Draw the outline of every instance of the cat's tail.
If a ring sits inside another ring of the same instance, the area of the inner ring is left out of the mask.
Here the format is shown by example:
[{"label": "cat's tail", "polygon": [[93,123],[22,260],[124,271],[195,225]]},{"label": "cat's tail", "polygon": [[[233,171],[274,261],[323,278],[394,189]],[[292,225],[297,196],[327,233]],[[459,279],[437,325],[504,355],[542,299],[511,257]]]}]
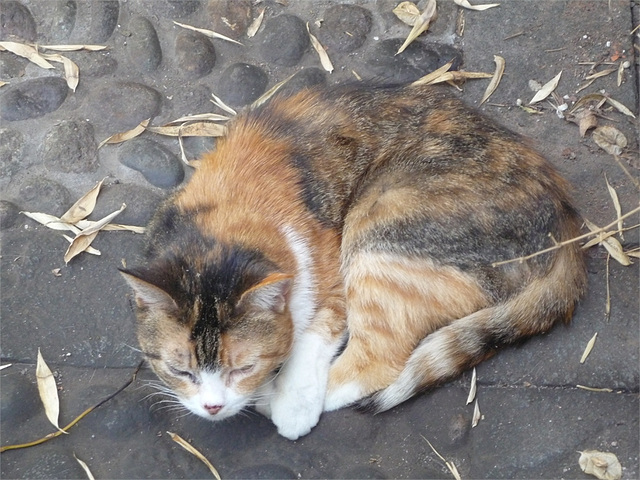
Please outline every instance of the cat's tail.
[{"label": "cat's tail", "polygon": [[571,317],[575,303],[583,292],[586,284],[586,274],[580,249],[576,244],[558,249],[553,265],[546,275],[535,279],[517,294],[506,301],[481,310],[457,320],[427,336],[414,351],[397,379],[388,387],[361,401],[360,407],[369,411],[382,412],[403,402],[419,391],[450,380],[494,354],[498,347],[512,344],[532,335],[542,333],[551,328],[555,322],[561,319],[568,321]]}]

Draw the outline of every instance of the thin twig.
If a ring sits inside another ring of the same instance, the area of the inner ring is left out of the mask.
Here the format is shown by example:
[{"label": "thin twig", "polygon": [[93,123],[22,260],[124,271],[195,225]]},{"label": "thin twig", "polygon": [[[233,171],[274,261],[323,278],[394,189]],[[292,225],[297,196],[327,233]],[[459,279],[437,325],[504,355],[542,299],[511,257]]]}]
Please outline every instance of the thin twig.
[{"label": "thin twig", "polygon": [[558,249],[562,247],[576,242],[593,236],[596,236],[612,227],[617,225],[619,221],[623,220],[640,211],[640,206],[618,218],[606,226],[582,235],[559,243],[551,247],[539,251],[529,255],[508,260],[491,263],[492,267],[494,267],[515,262],[521,262]]},{"label": "thin twig", "polygon": [[80,421],[84,417],[116,396],[124,390],[135,381],[137,375],[144,362],[144,361],[138,365],[131,378],[122,386],[116,391],[95,405],[87,409],[79,415],[66,426],[60,430],[49,434],[37,440],[22,444],[8,445],[0,447],[0,453],[11,450],[26,448],[38,445],[57,437],[64,433],[68,433],[68,430]]}]

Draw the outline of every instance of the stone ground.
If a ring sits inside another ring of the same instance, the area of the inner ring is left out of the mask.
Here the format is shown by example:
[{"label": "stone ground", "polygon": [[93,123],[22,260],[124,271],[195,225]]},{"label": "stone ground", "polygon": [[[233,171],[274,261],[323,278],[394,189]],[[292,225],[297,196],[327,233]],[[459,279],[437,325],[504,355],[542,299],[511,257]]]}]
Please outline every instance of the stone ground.
[{"label": "stone ground", "polygon": [[[144,226],[157,202],[190,174],[190,168],[182,164],[177,139],[149,133],[121,145],[97,146],[105,137],[131,128],[148,117],[156,127],[185,114],[220,112],[210,101],[212,92],[235,108],[247,104],[276,83],[297,72],[286,89],[321,83],[357,82],[355,75],[378,81],[411,81],[454,58],[467,71],[494,71],[493,55],[506,58],[505,74],[496,92],[480,110],[528,137],[572,181],[580,213],[602,227],[616,218],[603,174],[618,193],[624,213],[637,206],[638,191],[614,159],[595,144],[590,132],[582,139],[576,125],[558,117],[549,102],[541,102],[541,114],[529,113],[516,105],[531,99],[530,79],[543,84],[563,70],[557,91],[570,105],[585,94],[604,91],[638,114],[638,33],[629,33],[640,21],[640,5],[626,0],[503,0],[500,7],[480,12],[462,11],[449,0],[438,1],[439,16],[431,29],[401,55],[392,55],[409,31],[391,12],[398,1],[98,0],[1,0],[0,5],[0,39],[49,44],[104,44],[107,51],[64,53],[80,67],[80,83],[73,93],[62,78],[62,66],[48,71],[8,52],[0,52],[0,79],[9,83],[0,89],[1,336],[2,364],[13,364],[1,372],[1,445],[32,441],[51,432],[36,390],[35,363],[38,347],[56,375],[61,402],[61,424],[65,425],[83,410],[107,397],[129,379],[139,361],[127,288],[115,269],[123,262],[135,264],[142,240],[136,233],[102,232],[94,242],[102,256],[82,254],[65,265],[62,257],[67,245],[60,232],[43,227],[18,212],[25,211],[60,215],[100,179],[107,177],[92,219],[98,219],[127,203],[117,222]],[[578,468],[578,451],[593,449],[615,453],[623,466],[623,478],[639,478],[639,380],[638,269],[609,262],[611,314],[605,318],[607,255],[601,246],[587,251],[590,287],[571,324],[503,352],[478,368],[478,399],[483,418],[471,429],[472,405],[465,405],[471,374],[376,417],[347,410],[324,415],[313,433],[293,443],[278,436],[272,424],[253,412],[216,425],[163,407],[146,384],[154,376],[145,368],[126,390],[85,417],[65,435],[35,447],[1,453],[1,478],[86,478],[74,455],[86,462],[97,478],[211,478],[206,466],[170,440],[167,430],[183,436],[209,458],[224,478],[452,478],[425,438],[467,478],[590,478]],[[629,140],[622,163],[638,178],[638,121],[605,106],[598,124],[616,126]],[[597,72],[628,60],[620,87],[614,72],[578,93],[592,67],[581,62],[613,62],[596,66]],[[326,74],[306,35],[306,22],[326,48],[336,70]],[[212,138],[185,138],[186,156],[192,160],[216,143]],[[217,31],[242,42],[244,47],[175,26],[173,20]],[[468,81],[460,97],[477,106],[489,80]],[[246,36],[247,27],[264,7],[266,19],[253,39]],[[637,229],[626,232],[623,244],[628,250],[639,245]],[[597,342],[586,363],[578,363],[588,341],[597,332]],[[612,389],[608,392],[580,390],[577,385]],[[637,225],[637,214],[624,225]]]}]

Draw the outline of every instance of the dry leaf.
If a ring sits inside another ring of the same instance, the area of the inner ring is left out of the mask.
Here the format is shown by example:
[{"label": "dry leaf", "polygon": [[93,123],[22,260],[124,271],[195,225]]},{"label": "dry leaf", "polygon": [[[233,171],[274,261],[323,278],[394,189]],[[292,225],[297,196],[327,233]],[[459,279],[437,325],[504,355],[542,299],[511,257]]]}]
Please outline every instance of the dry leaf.
[{"label": "dry leaf", "polygon": [[551,80],[544,85],[543,85],[541,89],[537,92],[529,103],[530,104],[536,103],[545,99],[555,90],[558,85],[560,78],[562,74],[562,70],[561,72]]},{"label": "dry leaf", "polygon": [[150,119],[144,120],[138,125],[132,129],[124,132],[117,133],[109,137],[101,142],[97,147],[100,148],[106,144],[114,144],[121,143],[125,141],[129,140],[138,136],[145,131],[149,123]]},{"label": "dry leaf", "polygon": [[225,36],[217,33],[213,31],[195,27],[190,25],[184,24],[174,21],[173,23],[183,28],[198,32],[210,38],[219,39],[231,42],[239,45],[243,45],[242,43]]},{"label": "dry leaf", "polygon": [[8,84],[9,84],[9,82],[1,81],[0,82],[0,87],[2,87]]},{"label": "dry leaf", "polygon": [[0,370],[2,370],[11,366],[13,365],[11,364],[6,364],[1,366],[0,365]]},{"label": "dry leaf", "polygon": [[214,466],[209,462],[209,460],[190,444],[177,434],[171,432],[167,432],[170,436],[173,441],[177,443],[186,450],[190,453],[195,456],[200,460],[206,465],[217,480],[222,480],[218,472]]},{"label": "dry leaf", "polygon": [[468,0],[454,0],[454,3],[462,7],[472,10],[480,11],[499,6],[500,4],[495,3],[493,4],[475,5],[471,5]]},{"label": "dry leaf", "polygon": [[58,217],[48,214],[37,212],[24,212],[23,210],[22,214],[51,229],[55,230],[70,231],[76,234],[80,233],[80,229],[68,223],[61,221]]},{"label": "dry leaf", "polygon": [[306,24],[309,37],[311,41],[312,45],[318,54],[320,58],[321,64],[325,70],[332,74],[334,68],[324,48],[314,35],[310,33],[309,27],[309,23]]},{"label": "dry leaf", "polygon": [[[101,252],[93,247],[89,245],[84,250],[84,252],[90,254],[98,256],[102,255],[101,254]],[[74,239],[68,236],[63,234],[63,236],[70,244],[73,243]]]},{"label": "dry leaf", "polygon": [[99,231],[126,208],[126,204],[123,203],[120,209],[111,213],[102,219],[96,222],[89,227],[85,229],[73,239],[64,256],[65,263],[67,263],[73,258],[87,249],[95,238]]},{"label": "dry leaf", "polygon": [[195,136],[206,137],[220,137],[226,135],[226,126],[204,121],[206,122],[202,122],[186,123],[182,125],[170,125],[159,127],[149,127],[146,129],[150,132],[166,136],[179,137],[191,137]]},{"label": "dry leaf", "polygon": [[[616,261],[625,266],[631,265],[632,263],[627,255],[624,251],[619,241],[612,236],[608,236],[602,231],[598,236],[599,243],[603,245],[607,251]],[[588,228],[593,232],[599,229],[597,226],[585,218],[584,221]]]},{"label": "dry leaf", "polygon": [[415,81],[411,84],[412,86],[423,85],[429,85],[445,73],[448,72],[453,64],[453,59],[441,67]]},{"label": "dry leaf", "polygon": [[62,222],[74,224],[90,215],[93,211],[101,188],[106,178],[104,178],[77,201],[60,218]]},{"label": "dry leaf", "polygon": [[614,206],[618,218],[618,222],[617,226],[619,231],[620,238],[624,241],[623,230],[623,222],[620,218],[622,215],[622,211],[618,196],[616,191],[609,183],[605,173],[605,181],[610,195],[614,204]]},{"label": "dry leaf", "polygon": [[597,127],[597,118],[595,114],[592,110],[588,109],[581,109],[571,120],[578,124],[580,136],[584,137],[587,131],[590,129]]},{"label": "dry leaf", "polygon": [[474,410],[472,420],[472,428],[476,427],[478,424],[482,416],[479,407],[477,399],[474,406]]},{"label": "dry leaf", "polygon": [[251,104],[251,108],[256,108],[264,103],[270,98],[285,84],[294,76],[297,72],[296,72],[285,79],[275,84],[273,87],[263,94]]},{"label": "dry leaf", "polygon": [[55,68],[52,64],[47,61],[34,47],[16,42],[2,41],[0,44],[0,48],[27,59],[42,68],[49,69]]},{"label": "dry leaf", "polygon": [[602,452],[595,450],[587,450],[580,453],[579,464],[581,469],[586,473],[594,476],[601,480],[619,480],[622,475],[622,468],[617,458],[613,453],[607,452]]},{"label": "dry leaf", "polygon": [[178,124],[193,121],[226,121],[230,120],[230,117],[222,115],[210,113],[205,113],[201,114],[198,114],[183,116],[167,123],[167,125]]},{"label": "dry leaf", "polygon": [[581,365],[582,364],[584,363],[591,352],[594,346],[597,336],[597,331],[590,340],[589,340],[580,360]]},{"label": "dry leaf", "polygon": [[477,387],[476,383],[477,379],[476,368],[474,367],[472,374],[470,389],[466,403],[466,405],[470,404],[475,398]]},{"label": "dry leaf", "polygon": [[258,17],[254,19],[249,27],[248,26],[247,32],[247,36],[250,38],[254,37],[261,25],[263,20],[265,11],[267,9],[263,8],[262,8]]},{"label": "dry leaf", "polygon": [[62,63],[64,68],[65,74],[65,79],[69,88],[75,92],[77,86],[79,82],[79,69],[77,65],[72,61],[68,58],[58,54],[44,54],[41,56],[47,60]]},{"label": "dry leaf", "polygon": [[61,430],[58,424],[59,408],[58,390],[54,376],[43,358],[39,348],[38,349],[36,371],[36,375],[38,391],[45,410],[46,415],[50,422],[59,430]]},{"label": "dry leaf", "polygon": [[401,53],[421,34],[428,29],[431,22],[437,18],[436,5],[436,0],[429,0],[424,10],[415,21],[413,27],[405,41],[396,53],[396,55]]},{"label": "dry leaf", "polygon": [[95,478],[91,472],[87,464],[83,461],[78,458],[74,452],[74,457],[81,466],[90,480],[95,480]]},{"label": "dry leaf", "polygon": [[500,56],[494,55],[494,61],[496,65],[496,68],[492,78],[480,102],[480,105],[484,103],[493,93],[497,87],[503,75],[505,67],[505,62],[504,58]]},{"label": "dry leaf", "polygon": [[237,115],[237,112],[232,108],[227,105],[218,97],[212,93],[211,95],[213,98],[211,101],[217,106],[228,113],[232,114],[233,115]]},{"label": "dry leaf", "polygon": [[616,82],[618,87],[620,87],[622,83],[623,79],[623,75],[625,66],[624,67],[625,63],[626,62],[620,61],[617,71],[617,80]]},{"label": "dry leaf", "polygon": [[491,78],[492,74],[481,72],[452,71],[448,71],[435,78],[426,84],[431,85],[440,83],[449,82],[456,82],[462,80],[470,79],[474,79]]},{"label": "dry leaf", "polygon": [[627,145],[627,138],[619,130],[614,127],[608,126],[602,126],[595,129],[592,135],[594,142],[600,147],[608,153],[614,155],[620,155],[622,151]]},{"label": "dry leaf", "polygon": [[608,388],[601,388],[591,387],[580,385],[576,385],[577,388],[589,391],[595,392],[599,392],[612,393],[613,391],[612,389]]},{"label": "dry leaf", "polygon": [[404,23],[410,26],[414,26],[416,22],[420,17],[420,12],[417,6],[413,2],[405,1],[399,4],[392,12]]},{"label": "dry leaf", "polygon": [[82,50],[93,51],[99,51],[104,50],[108,47],[104,45],[43,45],[39,47],[47,50],[62,51],[66,52],[73,51],[78,51]]},{"label": "dry leaf", "polygon": [[591,80],[603,77],[608,75],[618,70],[614,68],[610,68],[599,72],[597,72],[584,78],[584,80]]},{"label": "dry leaf", "polygon": [[615,108],[622,113],[635,119],[635,115],[624,105],[618,101],[608,96],[605,96],[607,103],[610,103]]}]

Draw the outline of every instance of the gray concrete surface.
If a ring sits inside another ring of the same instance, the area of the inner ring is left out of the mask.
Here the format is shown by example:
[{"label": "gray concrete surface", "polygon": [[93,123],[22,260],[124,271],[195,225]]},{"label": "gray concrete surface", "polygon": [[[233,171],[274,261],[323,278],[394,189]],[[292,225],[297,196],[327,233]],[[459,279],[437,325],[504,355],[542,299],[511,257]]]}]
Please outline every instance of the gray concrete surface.
[{"label": "gray concrete surface", "polygon": [[[542,114],[530,114],[516,105],[533,97],[528,81],[544,83],[563,70],[557,91],[570,105],[585,94],[603,91],[638,114],[638,33],[629,33],[640,21],[638,2],[615,0],[508,0],[485,12],[464,11],[464,32],[457,31],[460,9],[448,0],[438,2],[439,18],[404,56],[393,57],[385,41],[404,37],[410,30],[390,13],[399,1],[302,1],[112,0],[1,0],[0,39],[48,44],[105,44],[108,51],[65,53],[80,66],[80,82],[75,93],[61,86],[62,67],[47,71],[7,52],[0,52],[0,79],[9,83],[0,89],[1,360],[12,365],[0,372],[1,446],[35,440],[53,431],[37,396],[35,363],[38,346],[56,375],[61,403],[61,425],[118,389],[130,377],[139,361],[127,288],[115,269],[123,262],[135,264],[143,240],[135,233],[102,232],[94,242],[102,256],[80,255],[65,266],[63,254],[68,245],[59,232],[45,228],[17,212],[34,211],[60,215],[100,179],[107,177],[92,220],[128,204],[117,222],[144,226],[157,202],[191,172],[180,163],[178,141],[146,132],[141,138],[162,162],[153,163],[129,145],[97,147],[98,142],[147,118],[156,126],[186,114],[220,111],[209,101],[211,92],[238,105],[302,68],[307,81],[355,82],[354,71],[364,79],[408,81],[456,56],[466,71],[494,71],[493,55],[506,58],[505,76],[482,112],[528,137],[573,183],[576,204],[583,215],[602,227],[616,218],[603,174],[618,192],[624,213],[638,205],[638,190],[612,157],[595,145],[590,133],[581,139],[576,125],[558,117],[548,102],[541,103]],[[639,287],[637,266],[609,265],[610,317],[605,318],[607,260],[602,246],[587,251],[590,286],[571,323],[501,353],[478,368],[478,401],[484,418],[471,429],[472,405],[465,405],[471,373],[376,417],[347,410],[324,415],[316,429],[295,443],[282,439],[267,420],[252,412],[217,424],[160,407],[148,384],[154,375],[145,368],[126,390],[85,417],[65,435],[29,449],[4,451],[0,457],[2,478],[86,478],[74,455],[86,462],[96,478],[211,478],[206,467],[168,438],[167,430],[180,434],[208,457],[224,478],[453,478],[443,462],[433,453],[425,439],[458,468],[462,478],[590,478],[578,468],[578,451],[594,449],[616,453],[623,467],[623,478],[639,478]],[[616,126],[629,139],[623,164],[638,178],[638,121],[605,107],[598,124]],[[581,62],[608,62],[630,61],[620,87],[613,72],[577,94],[591,68]],[[318,57],[296,28],[307,22],[328,49],[336,71],[323,74]],[[172,20],[216,31],[240,40],[244,46],[188,34]],[[488,80],[467,81],[460,96],[468,103],[477,106]],[[184,142],[191,159],[216,142],[194,137]],[[264,6],[265,22],[254,38],[246,38],[246,28]],[[240,62],[256,67],[248,77],[233,77],[230,67]],[[578,363],[588,341],[597,332],[599,337],[586,363]],[[624,248],[638,247],[638,228],[625,232]],[[347,8],[331,15],[330,6],[359,4],[366,12]],[[612,389],[608,392],[587,391],[575,385]],[[624,225],[638,225],[637,215]]]}]

